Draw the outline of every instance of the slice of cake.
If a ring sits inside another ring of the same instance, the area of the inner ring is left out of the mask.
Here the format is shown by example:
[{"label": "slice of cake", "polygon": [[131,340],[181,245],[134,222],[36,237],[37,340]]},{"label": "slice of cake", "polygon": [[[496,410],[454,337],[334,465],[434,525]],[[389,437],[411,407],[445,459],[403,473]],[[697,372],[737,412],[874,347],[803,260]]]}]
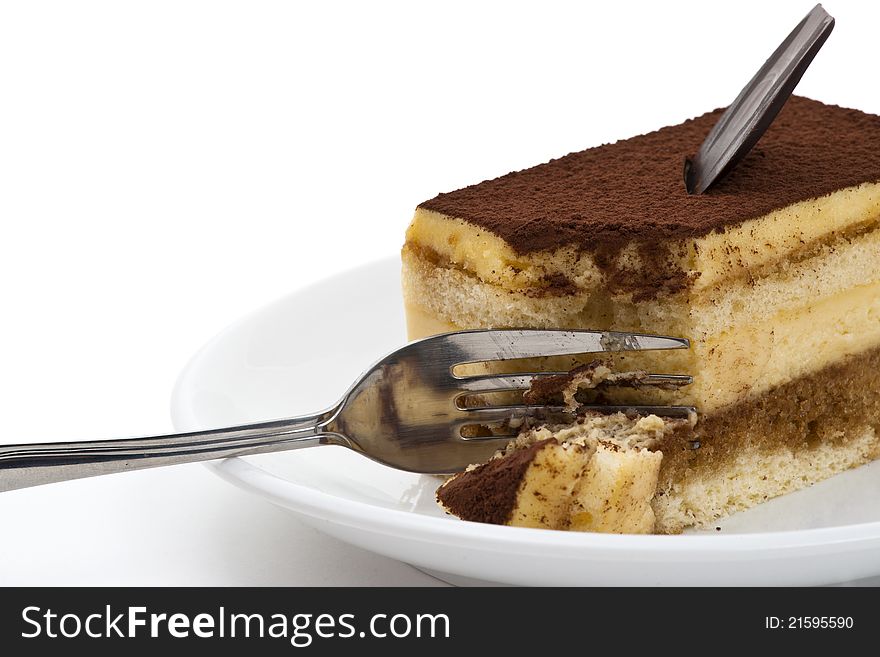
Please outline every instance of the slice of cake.
[{"label": "slice of cake", "polygon": [[450,478],[437,491],[437,500],[448,512],[466,520],[525,527],[622,533],[650,533],[655,529],[655,516],[652,506],[663,456],[659,448],[668,437],[678,432],[689,434],[692,423],[684,419],[670,420],[651,415],[645,417],[627,416],[622,413],[603,415],[593,413],[580,416],[573,424],[530,426],[491,460]]},{"label": "slice of cake", "polygon": [[[750,154],[705,195],[687,195],[682,179],[683,160],[694,153],[721,113],[717,111],[643,136],[580,152],[437,197],[418,206],[402,251],[404,296],[411,339],[462,328],[505,327],[608,329],[690,337],[691,350],[619,354],[616,369],[690,373],[696,381],[685,388],[653,391],[614,387],[602,393],[612,400],[646,399],[696,407],[700,414],[692,445],[672,444],[663,449],[653,504],[656,532],[678,532],[797,489],[880,456],[880,192],[880,117],[793,96]],[[571,359],[545,359],[541,362],[511,364],[509,368],[566,370],[582,363]]]}]

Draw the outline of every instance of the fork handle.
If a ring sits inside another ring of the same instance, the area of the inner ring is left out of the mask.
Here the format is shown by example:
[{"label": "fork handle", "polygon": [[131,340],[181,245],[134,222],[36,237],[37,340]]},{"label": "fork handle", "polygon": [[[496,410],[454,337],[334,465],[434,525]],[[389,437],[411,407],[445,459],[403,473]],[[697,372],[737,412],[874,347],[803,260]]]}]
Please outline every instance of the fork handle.
[{"label": "fork handle", "polygon": [[335,407],[320,414],[232,427],[159,436],[111,440],[9,445],[0,446],[0,492],[74,479],[168,465],[197,462],[227,457],[274,452],[326,444],[348,444],[344,437],[327,429],[339,407]]}]

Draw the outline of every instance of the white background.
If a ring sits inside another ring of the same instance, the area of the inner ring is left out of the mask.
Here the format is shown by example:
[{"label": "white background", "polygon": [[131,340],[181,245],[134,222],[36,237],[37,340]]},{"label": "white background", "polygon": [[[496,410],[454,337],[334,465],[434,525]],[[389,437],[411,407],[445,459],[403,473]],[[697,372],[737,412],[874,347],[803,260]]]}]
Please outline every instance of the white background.
[{"label": "white background", "polygon": [[[242,315],[296,288],[396,251],[416,203],[448,190],[583,148],[641,133],[727,104],[812,5],[808,2],[544,2],[538,3],[407,3],[179,2],[29,2],[0,4],[0,442],[102,438],[170,431],[168,399],[179,369],[208,338]],[[0,494],[0,584],[432,584],[434,580],[410,568],[322,537],[272,506],[232,489],[200,466],[184,466]],[[880,112],[876,37],[880,9],[872,3],[830,0],[824,4],[838,24],[797,91],[827,102]]]}]

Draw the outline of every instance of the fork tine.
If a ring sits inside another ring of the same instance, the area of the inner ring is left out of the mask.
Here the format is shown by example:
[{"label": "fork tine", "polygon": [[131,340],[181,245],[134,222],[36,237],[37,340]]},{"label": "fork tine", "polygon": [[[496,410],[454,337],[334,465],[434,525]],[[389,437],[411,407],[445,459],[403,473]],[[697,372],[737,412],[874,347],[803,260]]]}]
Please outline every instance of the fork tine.
[{"label": "fork tine", "polygon": [[466,415],[466,423],[478,424],[482,423],[501,422],[512,419],[533,416],[540,412],[558,413],[569,412],[568,407],[563,405],[499,405],[493,406],[476,407],[461,409]]},{"label": "fork tine", "polygon": [[530,388],[534,377],[568,375],[566,371],[550,371],[546,372],[526,372],[513,374],[483,375],[468,377],[460,377],[459,389],[471,392],[494,392],[511,391]]},{"label": "fork tine", "polygon": [[689,348],[689,340],[682,338],[607,331],[577,331],[515,329],[481,330],[449,333],[438,337],[459,353],[454,354],[457,365],[462,363],[588,353],[641,350],[676,349]]},{"label": "fork tine", "polygon": [[[497,392],[512,391],[528,389],[536,377],[564,376],[569,374],[564,371],[547,371],[545,372],[527,372],[511,374],[494,374],[465,377],[459,377],[459,389],[469,392]],[[661,386],[666,385],[682,386],[692,384],[693,378],[688,375],[666,374],[647,374],[640,380],[640,384]],[[609,382],[609,386],[615,386],[616,382]]]},{"label": "fork tine", "polygon": [[648,385],[654,385],[661,386],[667,384],[678,386],[685,386],[693,383],[693,377],[689,375],[665,374],[647,374],[640,382],[641,384]]},{"label": "fork tine", "polygon": [[692,413],[696,413],[696,408],[689,406],[669,406],[659,405],[655,406],[645,405],[583,405],[578,407],[578,411],[585,410],[596,411],[602,413],[634,412],[640,415],[655,415],[663,417],[680,418],[687,418]]},{"label": "fork tine", "polygon": [[[500,405],[496,406],[473,407],[461,409],[467,416],[467,422],[477,424],[484,422],[502,422],[509,419],[533,416],[539,412],[556,413],[572,413],[571,409],[563,405]],[[686,418],[692,413],[696,412],[695,408],[687,406],[613,405],[583,405],[578,407],[578,411],[587,410],[610,414],[620,412],[627,413],[632,412],[641,415],[655,415],[663,417]]]}]

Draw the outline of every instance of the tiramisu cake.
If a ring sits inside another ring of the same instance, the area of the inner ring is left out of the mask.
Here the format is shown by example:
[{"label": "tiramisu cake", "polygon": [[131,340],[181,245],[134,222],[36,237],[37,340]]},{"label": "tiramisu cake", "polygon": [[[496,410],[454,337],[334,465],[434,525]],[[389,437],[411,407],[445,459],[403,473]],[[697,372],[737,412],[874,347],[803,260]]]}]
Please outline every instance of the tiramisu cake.
[{"label": "tiramisu cake", "polygon": [[[693,155],[720,115],[720,110],[646,135],[579,152],[431,199],[418,206],[403,248],[403,283],[410,339],[463,328],[504,327],[608,329],[689,337],[691,350],[616,354],[608,365],[618,371],[685,372],[694,376],[693,385],[670,390],[615,386],[602,389],[603,399],[628,401],[634,398],[697,407],[697,421],[581,414],[573,424],[529,424],[502,454],[447,481],[437,495],[443,507],[460,518],[505,524],[603,531],[676,533],[803,487],[880,457],[880,117],[793,96],[750,154],[704,195],[688,195],[681,177],[685,157]],[[559,358],[510,366],[519,369],[568,370],[584,362]]]}]

